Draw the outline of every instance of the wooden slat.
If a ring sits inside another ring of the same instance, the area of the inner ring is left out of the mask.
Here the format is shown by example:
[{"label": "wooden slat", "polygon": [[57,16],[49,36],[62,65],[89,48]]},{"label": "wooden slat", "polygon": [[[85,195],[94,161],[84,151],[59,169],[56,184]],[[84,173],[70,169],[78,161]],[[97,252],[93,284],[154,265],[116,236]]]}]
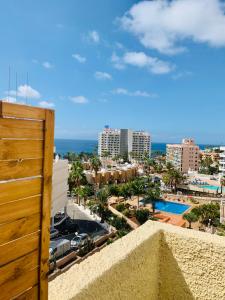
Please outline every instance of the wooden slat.
[{"label": "wooden slat", "polygon": [[20,295],[16,297],[14,297],[10,300],[38,300],[38,286],[36,285],[30,289],[27,290],[27,291]]},{"label": "wooden slat", "polygon": [[33,159],[15,160],[0,161],[0,180],[6,180],[22,178],[35,176],[42,175],[42,168],[43,160],[40,158],[36,159]]},{"label": "wooden slat", "polygon": [[21,105],[4,102],[2,102],[1,113],[2,116],[5,117],[11,117],[18,118],[31,119],[44,120],[45,118],[45,109],[38,108],[25,105]]},{"label": "wooden slat", "polygon": [[41,235],[40,248],[41,252],[40,263],[39,262],[40,268],[40,284],[39,295],[40,299],[44,300],[48,300],[48,282],[47,275],[49,268],[48,264],[49,254],[50,227],[51,200],[52,192],[52,180],[53,158],[54,136],[54,112],[50,110],[46,110],[45,125],[45,132],[44,155],[43,183],[43,189],[42,196],[43,194],[42,205],[42,216]]},{"label": "wooden slat", "polygon": [[43,127],[44,125],[42,121],[21,120],[17,119],[7,118],[0,118],[0,138],[12,138],[17,139],[15,138],[32,139],[43,139],[44,132],[43,131]]},{"label": "wooden slat", "polygon": [[25,290],[26,290],[36,284],[38,279],[38,268],[39,256],[38,249],[4,266],[0,270],[0,298],[4,299],[21,294]]},{"label": "wooden slat", "polygon": [[39,248],[39,232],[36,232],[31,234],[2,245],[0,247],[0,267],[9,263]]},{"label": "wooden slat", "polygon": [[16,239],[21,238],[21,237],[26,235],[37,231],[40,230],[40,213],[29,216],[25,217],[24,217],[12,222],[1,224],[0,225],[0,245],[4,244]]},{"label": "wooden slat", "polygon": [[41,158],[43,155],[43,141],[41,140],[1,140],[0,138],[0,150],[1,148],[0,155],[0,160],[22,159],[37,158]]},{"label": "wooden slat", "polygon": [[33,215],[34,214],[40,213],[41,209],[41,196],[39,195],[23,199],[10,202],[0,205],[0,224],[20,219],[21,218]]},{"label": "wooden slat", "polygon": [[42,191],[42,179],[40,178],[33,178],[35,179],[17,180],[9,182],[1,183],[0,184],[0,205],[8,202],[33,196],[38,195],[40,195]]}]

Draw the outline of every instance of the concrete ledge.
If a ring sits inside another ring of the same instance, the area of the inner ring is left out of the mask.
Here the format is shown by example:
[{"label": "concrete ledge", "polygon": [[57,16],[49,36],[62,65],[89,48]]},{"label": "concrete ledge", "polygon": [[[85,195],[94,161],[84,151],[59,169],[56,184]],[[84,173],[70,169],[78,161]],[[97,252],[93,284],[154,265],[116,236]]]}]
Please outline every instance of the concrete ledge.
[{"label": "concrete ledge", "polygon": [[149,299],[153,300],[160,299],[198,299],[202,300],[225,299],[225,238],[209,234],[181,228],[170,225],[149,221],[137,229],[121,239],[108,246],[101,251],[88,258],[80,264],[73,267],[69,270],[52,281],[49,285],[49,299],[60,300],[64,299],[87,300],[92,299],[100,300],[113,299]]}]

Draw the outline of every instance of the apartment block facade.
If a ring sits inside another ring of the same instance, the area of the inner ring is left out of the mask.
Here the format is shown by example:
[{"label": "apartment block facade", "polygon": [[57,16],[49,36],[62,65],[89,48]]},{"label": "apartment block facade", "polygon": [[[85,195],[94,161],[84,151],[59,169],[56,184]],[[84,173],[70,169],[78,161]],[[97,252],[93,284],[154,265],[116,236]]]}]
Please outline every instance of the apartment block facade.
[{"label": "apartment block facade", "polygon": [[98,147],[98,153],[100,157],[103,157],[105,153],[108,153],[108,156],[113,158],[118,155],[127,156],[131,159],[139,161],[143,159],[146,154],[150,157],[151,152],[151,140],[149,132],[139,131],[134,131],[130,129],[112,129],[106,126],[103,131],[99,134]]},{"label": "apartment block facade", "polygon": [[180,170],[182,173],[186,173],[189,171],[198,171],[199,167],[199,161],[200,151],[199,146],[195,145],[195,143],[193,139],[188,138],[185,139],[183,139],[181,144],[168,144],[167,146],[166,157],[166,161],[172,163],[176,169]]},{"label": "apartment block facade", "polygon": [[220,146],[220,151],[221,151],[220,155],[219,166],[219,170],[222,176],[225,176],[225,146],[221,147]]}]

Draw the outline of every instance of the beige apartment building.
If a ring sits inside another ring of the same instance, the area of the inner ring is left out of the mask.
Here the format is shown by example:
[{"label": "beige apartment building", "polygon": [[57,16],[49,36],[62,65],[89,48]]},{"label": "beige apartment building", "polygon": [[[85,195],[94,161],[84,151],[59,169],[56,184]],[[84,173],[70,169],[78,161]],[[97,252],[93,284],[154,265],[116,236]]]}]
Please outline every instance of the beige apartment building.
[{"label": "beige apartment building", "polygon": [[98,153],[101,158],[104,156],[104,153],[109,153],[108,157],[112,158],[118,155],[124,156],[126,155],[133,161],[142,161],[146,154],[150,157],[151,153],[151,138],[149,133],[145,131],[134,131],[130,129],[113,129],[108,127],[110,126],[105,126],[104,130],[99,133],[98,146]]},{"label": "beige apartment building", "polygon": [[199,146],[195,145],[194,139],[186,138],[184,139],[183,139],[181,144],[167,144],[166,161],[171,163],[175,166],[174,167],[181,171],[182,173],[186,173],[189,171],[198,171],[199,167],[199,161],[200,151]]}]

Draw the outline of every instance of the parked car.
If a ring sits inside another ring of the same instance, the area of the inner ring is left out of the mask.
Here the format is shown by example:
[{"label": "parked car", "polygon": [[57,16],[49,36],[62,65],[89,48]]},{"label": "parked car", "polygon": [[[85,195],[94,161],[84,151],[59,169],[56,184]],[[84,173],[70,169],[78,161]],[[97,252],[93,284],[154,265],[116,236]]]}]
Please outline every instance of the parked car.
[{"label": "parked car", "polygon": [[58,237],[59,233],[60,232],[56,229],[52,227],[50,230],[50,239],[52,239]]},{"label": "parked car", "polygon": [[88,234],[84,233],[80,233],[82,234],[77,234],[71,241],[71,248],[74,249],[79,249],[85,246],[88,246],[91,242],[91,240]]},{"label": "parked car", "polygon": [[64,239],[57,239],[59,240],[51,241],[50,240],[49,256],[49,260],[52,261],[53,261],[63,256],[68,253],[71,249],[71,245],[70,240]]}]

